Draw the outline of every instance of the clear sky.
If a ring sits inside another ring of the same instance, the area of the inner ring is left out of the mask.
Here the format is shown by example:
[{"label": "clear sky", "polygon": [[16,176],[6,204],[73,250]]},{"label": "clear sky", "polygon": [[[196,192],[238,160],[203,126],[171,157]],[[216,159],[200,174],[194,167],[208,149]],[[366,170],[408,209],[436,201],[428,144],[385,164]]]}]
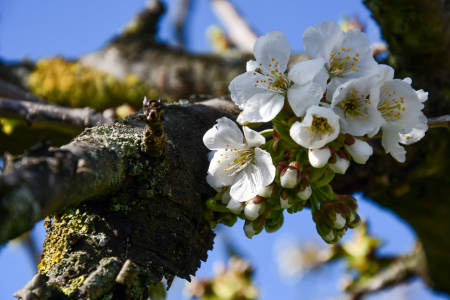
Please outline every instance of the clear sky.
[{"label": "clear sky", "polygon": [[[34,60],[48,56],[60,55],[73,58],[99,49],[121,29],[144,5],[144,0],[93,0],[47,0],[43,1],[29,0],[0,0],[0,59],[11,61],[27,58]],[[225,236],[232,239],[240,251],[256,265],[256,283],[262,290],[262,299],[330,299],[340,295],[338,285],[345,266],[341,263],[336,263],[320,271],[305,277],[300,282],[289,284],[282,280],[277,272],[275,246],[286,240],[304,242],[312,240],[323,244],[318,237],[309,210],[293,215],[288,215],[281,230],[272,234],[263,233],[248,241],[242,230],[242,222],[231,228],[223,227],[218,230],[214,251],[210,252],[208,262],[203,264],[198,273],[199,277],[212,275],[212,264],[217,260],[227,261],[223,240]],[[275,29],[285,33],[289,40],[293,52],[303,51],[302,36],[306,28],[326,20],[338,21],[343,14],[356,15],[366,24],[366,31],[372,43],[381,40],[377,25],[370,19],[368,10],[358,0],[330,1],[258,0],[234,0],[233,2],[259,35]],[[361,200],[361,214],[367,218],[371,225],[371,231],[385,242],[380,252],[386,255],[407,253],[414,246],[415,234],[408,225],[393,214],[365,200]],[[0,268],[10,272],[0,272],[0,299],[13,299],[12,293],[27,283],[36,270],[24,247],[14,243],[0,247]],[[187,50],[195,52],[208,52],[210,48],[205,37],[205,31],[211,24],[220,24],[211,11],[208,0],[193,0],[193,7],[187,23]],[[400,299],[400,295],[406,295],[406,299],[434,300],[450,298],[433,292],[418,279],[407,285],[397,288],[390,292],[377,294],[367,299]],[[164,0],[169,9],[160,24],[159,39],[174,45],[173,18],[176,12],[178,0]],[[183,280],[176,280],[167,299],[181,299],[181,290],[184,285]],[[40,248],[46,235],[41,221],[36,226],[32,233]]]}]

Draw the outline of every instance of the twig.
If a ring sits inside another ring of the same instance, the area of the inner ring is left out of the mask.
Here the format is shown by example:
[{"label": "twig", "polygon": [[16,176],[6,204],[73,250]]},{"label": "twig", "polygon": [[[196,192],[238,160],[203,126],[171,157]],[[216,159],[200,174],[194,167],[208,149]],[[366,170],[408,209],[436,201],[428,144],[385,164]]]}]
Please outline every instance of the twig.
[{"label": "twig", "polygon": [[227,0],[212,0],[211,3],[212,7],[217,16],[224,24],[227,28],[229,32],[230,38],[242,51],[249,52],[253,52],[253,46],[258,37],[255,33],[251,28],[245,19],[239,14],[235,8],[232,3]]},{"label": "twig", "polygon": [[101,113],[97,113],[94,109],[87,107],[82,109],[78,108],[71,108],[48,104],[37,103],[28,101],[0,98],[0,117],[22,120],[26,121],[37,127],[42,127],[49,126],[53,128],[64,130],[71,129],[82,129],[87,127],[91,127],[102,124],[113,124],[113,119],[104,117]]},{"label": "twig", "polygon": [[382,290],[386,288],[400,284],[408,280],[412,277],[416,275],[420,276],[427,280],[426,275],[426,260],[422,245],[418,241],[412,253],[402,256],[398,258],[386,268],[376,274],[368,281],[362,282],[348,288],[350,295],[349,300],[360,300],[364,295]]},{"label": "twig", "polygon": [[24,99],[25,101],[38,102],[45,103],[46,101],[42,99],[36,97],[29,92],[19,87],[1,79],[0,80],[0,96],[16,99]]}]

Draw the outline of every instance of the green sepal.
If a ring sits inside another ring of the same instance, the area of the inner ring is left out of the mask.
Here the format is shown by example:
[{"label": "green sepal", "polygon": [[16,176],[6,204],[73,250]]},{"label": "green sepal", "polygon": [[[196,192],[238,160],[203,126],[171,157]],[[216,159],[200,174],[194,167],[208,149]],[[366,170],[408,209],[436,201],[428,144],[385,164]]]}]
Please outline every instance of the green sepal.
[{"label": "green sepal", "polygon": [[322,187],[322,186],[326,185],[334,178],[335,174],[332,170],[328,169],[327,169],[319,180],[314,183],[314,185],[318,188]]},{"label": "green sepal", "polygon": [[310,170],[310,173],[308,177],[309,181],[309,183],[313,183],[319,180],[325,172],[327,168],[327,166],[325,166],[321,168],[315,168],[313,166]]}]

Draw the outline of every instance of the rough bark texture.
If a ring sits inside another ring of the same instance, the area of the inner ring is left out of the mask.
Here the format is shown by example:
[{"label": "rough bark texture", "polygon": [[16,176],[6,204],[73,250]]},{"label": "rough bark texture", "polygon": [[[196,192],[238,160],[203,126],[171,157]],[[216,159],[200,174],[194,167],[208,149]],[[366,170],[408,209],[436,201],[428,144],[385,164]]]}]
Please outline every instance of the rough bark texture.
[{"label": "rough bark texture", "polygon": [[[11,224],[26,218],[22,215],[11,216],[6,213],[17,210],[32,216],[29,221],[14,232],[2,222],[1,241],[15,237],[31,226],[47,212],[56,211],[46,223],[48,230],[42,261],[38,268],[40,272],[29,284],[14,295],[26,299],[47,299],[72,297],[76,299],[147,299],[147,286],[159,283],[164,276],[170,282],[176,276],[187,279],[194,275],[202,260],[207,260],[206,252],[212,248],[214,234],[202,215],[202,202],[215,193],[206,183],[205,176],[208,166],[207,151],[202,142],[203,133],[214,124],[216,119],[224,115],[235,118],[238,113],[233,103],[223,100],[211,100],[201,105],[179,104],[164,107],[168,150],[161,157],[151,157],[140,151],[145,125],[136,114],[112,125],[104,125],[88,129],[71,143],[59,149],[43,149],[38,153],[29,153],[21,159],[9,164],[4,174],[0,175],[0,206],[1,218]],[[54,166],[58,160],[59,169]]]}]

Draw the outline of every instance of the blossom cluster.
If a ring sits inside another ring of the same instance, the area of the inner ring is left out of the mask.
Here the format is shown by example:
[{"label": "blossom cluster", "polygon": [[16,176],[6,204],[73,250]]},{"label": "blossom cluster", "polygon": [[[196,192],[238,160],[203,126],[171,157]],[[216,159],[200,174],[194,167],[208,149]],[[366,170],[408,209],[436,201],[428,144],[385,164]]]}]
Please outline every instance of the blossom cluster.
[{"label": "blossom cluster", "polygon": [[[427,119],[422,112],[429,93],[411,88],[411,79],[394,79],[394,71],[390,66],[377,64],[369,45],[369,38],[357,28],[344,32],[335,22],[327,21],[306,29],[303,38],[305,50],[311,59],[297,63],[289,68],[290,48],[287,38],[279,31],[271,31],[257,40],[254,46],[255,59],[247,62],[247,72],[233,79],[229,87],[232,99],[242,111],[237,121],[243,128],[243,134],[236,123],[225,117],[218,120],[216,125],[204,135],[204,144],[213,151],[206,181],[219,192],[211,209],[224,214],[230,212],[246,219],[244,229],[245,233],[249,238],[265,229],[269,232],[275,231],[282,225],[284,208],[290,213],[301,211],[305,205],[311,207],[318,234],[328,243],[337,243],[347,230],[360,224],[356,201],[353,197],[335,194],[329,184],[336,173],[344,174],[352,161],[364,165],[373,153],[371,145],[366,140],[381,136],[382,147],[399,162],[405,162],[406,152],[401,144],[407,145],[417,142],[424,136],[427,129]],[[266,122],[271,122],[274,128],[259,132],[252,130]]]}]

